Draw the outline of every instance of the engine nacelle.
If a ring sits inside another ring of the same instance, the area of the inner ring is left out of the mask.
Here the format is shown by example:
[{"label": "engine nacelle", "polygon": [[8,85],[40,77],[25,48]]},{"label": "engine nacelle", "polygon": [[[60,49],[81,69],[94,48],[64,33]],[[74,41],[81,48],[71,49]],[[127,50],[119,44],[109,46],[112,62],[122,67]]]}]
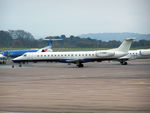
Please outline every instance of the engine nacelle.
[{"label": "engine nacelle", "polygon": [[150,49],[146,50],[142,50],[140,51],[141,55],[146,56],[150,56]]},{"label": "engine nacelle", "polygon": [[113,51],[97,51],[96,54],[97,57],[110,57],[115,55],[115,52]]}]

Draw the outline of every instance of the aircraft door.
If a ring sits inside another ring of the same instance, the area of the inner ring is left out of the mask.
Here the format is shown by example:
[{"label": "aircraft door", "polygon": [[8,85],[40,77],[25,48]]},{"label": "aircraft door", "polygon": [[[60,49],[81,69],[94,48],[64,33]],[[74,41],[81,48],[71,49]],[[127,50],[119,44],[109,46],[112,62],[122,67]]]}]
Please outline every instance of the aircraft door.
[{"label": "aircraft door", "polygon": [[28,54],[28,57],[31,61],[33,59],[33,55],[32,54]]}]

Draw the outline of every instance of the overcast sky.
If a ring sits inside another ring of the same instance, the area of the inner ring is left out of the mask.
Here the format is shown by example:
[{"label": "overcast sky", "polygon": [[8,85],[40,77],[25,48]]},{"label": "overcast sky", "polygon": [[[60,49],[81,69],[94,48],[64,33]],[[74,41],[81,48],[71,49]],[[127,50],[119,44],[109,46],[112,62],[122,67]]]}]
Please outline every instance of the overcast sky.
[{"label": "overcast sky", "polygon": [[112,32],[131,32],[147,34],[150,33],[150,0],[0,0],[0,30],[16,30],[21,29],[27,31],[31,33],[36,37],[55,36],[64,34],[68,36],[71,35],[76,35],[89,33]]}]

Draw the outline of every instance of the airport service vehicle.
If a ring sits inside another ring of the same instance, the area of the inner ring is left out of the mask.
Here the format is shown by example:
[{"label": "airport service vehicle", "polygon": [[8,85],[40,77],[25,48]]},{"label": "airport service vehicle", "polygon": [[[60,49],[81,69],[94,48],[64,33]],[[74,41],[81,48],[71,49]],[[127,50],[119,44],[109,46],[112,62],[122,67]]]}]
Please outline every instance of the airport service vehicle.
[{"label": "airport service vehicle", "polygon": [[150,49],[142,49],[138,50],[131,50],[127,53],[129,54],[118,59],[121,64],[123,65],[127,65],[127,62],[125,62],[129,60],[140,59],[146,59],[150,58]]},{"label": "airport service vehicle", "polygon": [[[132,38],[127,38],[129,39],[125,39],[121,45],[118,48],[114,49],[106,50],[88,51],[79,51],[73,52],[75,51],[67,52],[36,52],[26,53],[21,56],[18,57],[13,59],[12,61],[15,63],[19,63],[20,68],[23,65],[21,65],[22,63],[35,62],[53,62],[70,63],[68,64],[72,63],[76,64],[79,67],[83,67],[84,65],[82,64],[88,62],[92,62],[96,61],[99,62],[107,60],[112,60],[117,59],[123,56],[127,55],[130,48],[131,44],[133,40]],[[14,67],[14,65],[11,66]]]},{"label": "airport service vehicle", "polygon": [[7,59],[3,54],[0,54],[0,64],[5,64]]}]

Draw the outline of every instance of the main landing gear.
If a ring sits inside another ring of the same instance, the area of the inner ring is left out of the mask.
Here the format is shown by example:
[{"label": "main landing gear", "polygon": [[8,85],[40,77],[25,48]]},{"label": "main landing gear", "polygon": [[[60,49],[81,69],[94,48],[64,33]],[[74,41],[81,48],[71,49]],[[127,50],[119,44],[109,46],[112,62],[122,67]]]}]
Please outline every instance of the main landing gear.
[{"label": "main landing gear", "polygon": [[12,68],[14,68],[14,64],[13,63]]},{"label": "main landing gear", "polygon": [[125,61],[121,61],[120,64],[123,65],[127,65],[129,64]]},{"label": "main landing gear", "polygon": [[22,64],[20,62],[19,67],[22,67]]},{"label": "main landing gear", "polygon": [[80,68],[85,66],[81,63],[80,63],[76,65]]}]

